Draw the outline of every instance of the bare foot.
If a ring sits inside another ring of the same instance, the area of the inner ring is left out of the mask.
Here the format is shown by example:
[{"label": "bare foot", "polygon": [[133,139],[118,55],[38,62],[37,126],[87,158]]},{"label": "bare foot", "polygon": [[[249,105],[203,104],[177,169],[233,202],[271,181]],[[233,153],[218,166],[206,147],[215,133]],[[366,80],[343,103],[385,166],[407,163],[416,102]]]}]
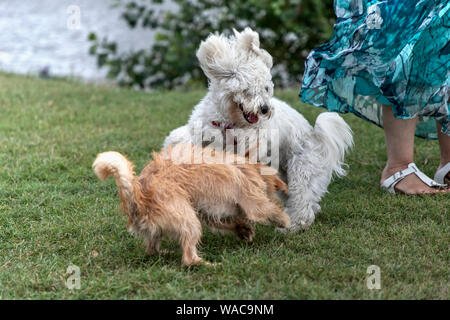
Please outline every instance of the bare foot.
[{"label": "bare foot", "polygon": [[[410,174],[402,180],[396,184],[395,188],[396,192],[409,195],[427,194],[442,193],[450,193],[450,188],[433,188],[428,186],[424,183],[414,174]],[[390,168],[386,166],[383,171],[380,183],[382,183],[389,177],[395,173],[402,170],[406,169],[407,165],[395,168]]]}]

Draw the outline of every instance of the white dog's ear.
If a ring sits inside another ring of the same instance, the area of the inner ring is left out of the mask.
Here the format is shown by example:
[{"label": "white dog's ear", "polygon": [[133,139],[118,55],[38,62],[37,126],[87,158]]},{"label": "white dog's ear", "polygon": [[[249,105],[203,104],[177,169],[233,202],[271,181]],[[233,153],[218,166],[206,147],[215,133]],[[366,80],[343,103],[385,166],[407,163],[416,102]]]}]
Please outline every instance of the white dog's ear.
[{"label": "white dog's ear", "polygon": [[268,68],[271,68],[273,65],[273,61],[271,55],[265,50],[260,48],[259,34],[251,29],[252,28],[247,27],[240,33],[235,29],[233,29],[234,34],[236,39],[236,43],[238,47],[242,49],[253,53],[261,57],[261,58]]},{"label": "white dog's ear", "polygon": [[237,46],[241,48],[242,49],[249,51],[255,51],[259,50],[260,44],[259,37],[258,33],[252,30],[251,28],[247,27],[240,33],[235,29],[233,29],[234,34],[236,38]]},{"label": "white dog's ear", "polygon": [[235,66],[236,62],[232,55],[233,51],[229,39],[221,35],[213,34],[208,37],[205,41],[202,41],[196,55],[200,63],[201,68],[209,79],[214,79],[230,78],[236,75]]}]

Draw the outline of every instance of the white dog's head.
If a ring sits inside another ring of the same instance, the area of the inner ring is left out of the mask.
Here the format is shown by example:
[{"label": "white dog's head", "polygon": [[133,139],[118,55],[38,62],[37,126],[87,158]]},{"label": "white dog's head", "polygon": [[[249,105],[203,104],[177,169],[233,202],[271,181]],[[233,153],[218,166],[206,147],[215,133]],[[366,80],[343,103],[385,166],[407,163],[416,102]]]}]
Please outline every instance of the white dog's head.
[{"label": "white dog's head", "polygon": [[271,117],[273,109],[270,103],[273,93],[273,86],[271,73],[272,63],[272,58],[268,52],[260,48],[259,35],[247,27],[241,34],[234,29],[234,36],[230,37],[215,34],[210,36],[202,42],[197,52],[197,57],[204,72],[209,80],[209,89],[222,102],[216,106],[222,114],[231,118],[234,123],[240,127],[254,126]]}]

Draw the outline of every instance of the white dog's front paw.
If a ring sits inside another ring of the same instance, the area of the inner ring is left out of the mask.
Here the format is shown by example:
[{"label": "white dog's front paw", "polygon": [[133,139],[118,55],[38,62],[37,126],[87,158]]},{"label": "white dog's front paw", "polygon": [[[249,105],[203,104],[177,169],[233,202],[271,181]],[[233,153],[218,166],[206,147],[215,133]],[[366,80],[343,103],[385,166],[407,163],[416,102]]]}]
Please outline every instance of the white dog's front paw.
[{"label": "white dog's front paw", "polygon": [[306,230],[312,225],[313,221],[299,221],[295,223],[291,223],[290,227],[287,228],[288,231],[291,232],[295,233],[301,230],[304,231]]},{"label": "white dog's front paw", "polygon": [[313,223],[314,221],[314,216],[310,219],[304,220],[300,220],[300,225],[303,230],[307,230]]},{"label": "white dog's front paw", "polygon": [[321,211],[321,206],[318,204],[314,204],[313,207],[314,214],[319,214]]},{"label": "white dog's front paw", "polygon": [[291,220],[291,224],[287,229],[292,232],[297,232],[300,230],[307,230],[313,223],[315,219],[315,214],[313,209],[311,208],[305,209],[287,208],[286,211],[289,216],[290,216]]}]

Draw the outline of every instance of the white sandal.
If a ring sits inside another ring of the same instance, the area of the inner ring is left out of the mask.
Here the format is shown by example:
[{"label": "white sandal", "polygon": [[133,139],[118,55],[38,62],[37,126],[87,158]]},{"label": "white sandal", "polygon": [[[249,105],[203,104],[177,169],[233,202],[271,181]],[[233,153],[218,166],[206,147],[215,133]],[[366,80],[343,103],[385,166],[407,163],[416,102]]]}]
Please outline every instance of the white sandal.
[{"label": "white sandal", "polygon": [[[437,171],[434,177],[434,180],[439,183],[444,184],[447,176],[450,172],[450,162],[447,163],[447,164]],[[449,179],[448,177],[447,179]]]},{"label": "white sandal", "polygon": [[420,171],[414,163],[410,163],[406,169],[397,172],[393,175],[386,179],[381,185],[382,188],[386,189],[389,193],[396,194],[395,186],[402,180],[406,177],[411,174],[415,174],[421,181],[430,187],[445,187],[448,185],[441,183],[439,183],[433,180]]}]

